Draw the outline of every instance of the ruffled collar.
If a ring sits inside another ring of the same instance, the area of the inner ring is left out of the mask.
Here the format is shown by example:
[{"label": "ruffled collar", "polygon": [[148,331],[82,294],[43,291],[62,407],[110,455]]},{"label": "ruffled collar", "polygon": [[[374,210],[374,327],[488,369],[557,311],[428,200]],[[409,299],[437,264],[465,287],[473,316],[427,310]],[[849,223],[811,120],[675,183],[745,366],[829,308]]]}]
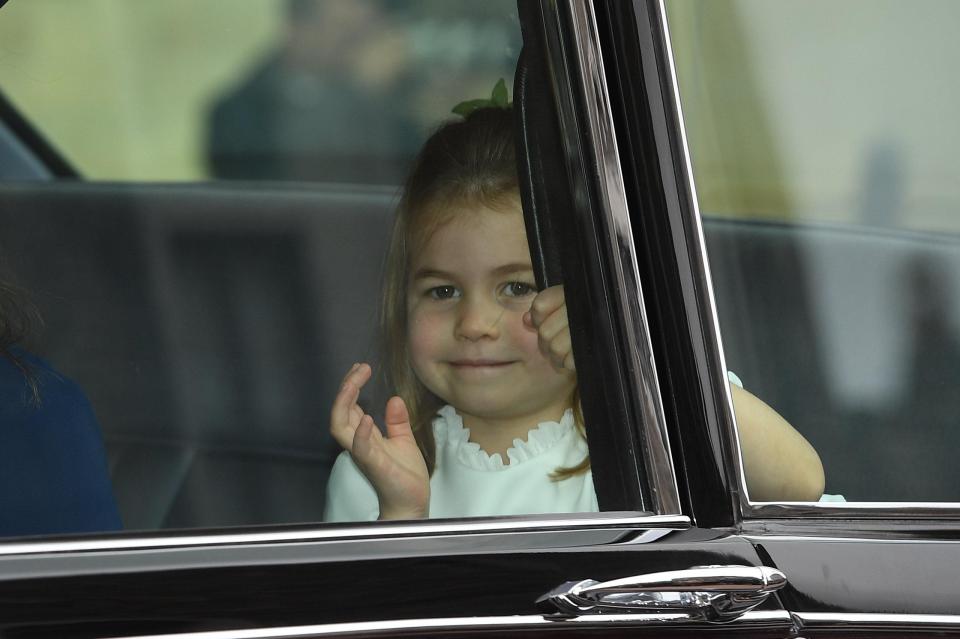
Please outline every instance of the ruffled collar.
[{"label": "ruffled collar", "polygon": [[501,454],[488,454],[476,443],[469,441],[470,431],[463,424],[462,418],[451,405],[447,405],[440,409],[433,423],[433,427],[438,451],[444,446],[459,461],[470,468],[477,470],[501,470],[515,466],[542,454],[576,429],[572,409],[567,409],[559,422],[553,421],[542,422],[528,432],[526,440],[514,439],[512,447],[507,450],[508,464],[504,464]]}]

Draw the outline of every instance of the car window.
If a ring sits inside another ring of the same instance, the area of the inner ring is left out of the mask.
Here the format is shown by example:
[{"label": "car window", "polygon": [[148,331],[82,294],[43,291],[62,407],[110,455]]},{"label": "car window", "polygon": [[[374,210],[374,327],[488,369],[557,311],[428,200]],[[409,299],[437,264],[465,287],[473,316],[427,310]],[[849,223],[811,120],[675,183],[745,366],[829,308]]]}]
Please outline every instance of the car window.
[{"label": "car window", "polygon": [[4,93],[87,178],[108,180],[177,181],[240,179],[396,184],[405,173],[405,167],[427,134],[463,97],[489,94],[492,79],[511,76],[520,47],[516,11],[511,2],[467,3],[366,0],[351,3],[298,0],[190,2],[179,0],[142,6],[114,0],[106,3],[57,1],[44,3],[12,2],[4,10],[0,38],[4,42],[0,78]]},{"label": "car window", "polygon": [[[75,168],[81,179],[0,182],[0,352],[0,425],[5,429],[0,472],[0,536],[351,521],[592,512],[598,509],[561,288],[537,296],[517,184],[510,99],[521,37],[514,3],[311,0],[138,4],[81,0],[49,3],[9,2],[0,14],[0,88],[18,114]],[[543,303],[526,315],[535,296]]]},{"label": "car window", "polygon": [[843,495],[847,501],[960,502],[960,475],[952,453],[960,442],[954,425],[960,406],[955,388],[960,362],[960,230],[955,114],[960,106],[960,92],[946,79],[960,54],[951,26],[960,18],[960,4],[936,0],[919,5],[888,1],[772,2],[765,0],[673,1],[667,7],[685,125],[712,275],[727,367],[741,379],[743,387],[779,412],[818,452],[825,470],[826,493]]}]

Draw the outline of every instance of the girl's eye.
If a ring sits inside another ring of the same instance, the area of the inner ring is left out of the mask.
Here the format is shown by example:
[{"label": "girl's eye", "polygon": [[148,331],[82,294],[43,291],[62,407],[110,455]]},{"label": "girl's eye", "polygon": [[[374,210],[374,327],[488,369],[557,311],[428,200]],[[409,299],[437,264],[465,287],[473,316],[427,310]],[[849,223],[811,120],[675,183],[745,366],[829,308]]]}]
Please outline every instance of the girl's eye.
[{"label": "girl's eye", "polygon": [[437,300],[444,300],[459,297],[459,291],[453,286],[446,285],[430,288],[427,293],[430,297]]},{"label": "girl's eye", "polygon": [[528,283],[516,281],[518,282],[510,282],[505,285],[503,291],[506,296],[511,297],[523,297],[535,293],[536,289],[534,285]]}]

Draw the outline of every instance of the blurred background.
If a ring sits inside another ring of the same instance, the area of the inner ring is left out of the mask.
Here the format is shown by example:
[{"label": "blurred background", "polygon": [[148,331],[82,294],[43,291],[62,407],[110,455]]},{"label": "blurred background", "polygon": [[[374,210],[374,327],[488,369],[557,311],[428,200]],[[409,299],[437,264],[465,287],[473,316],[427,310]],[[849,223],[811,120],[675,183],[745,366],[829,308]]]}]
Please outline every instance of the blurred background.
[{"label": "blurred background", "polygon": [[960,129],[952,125],[960,106],[960,86],[951,79],[960,55],[960,40],[952,34],[960,16],[960,5],[950,0],[928,0],[918,3],[889,0],[707,0],[667,0],[668,14],[701,208],[709,214],[749,218],[835,222],[936,231],[960,231],[960,182],[955,177],[960,169]]},{"label": "blurred background", "polygon": [[[216,178],[331,179],[365,182],[393,182],[425,133],[466,96],[488,96],[491,76],[511,79],[520,44],[514,1],[366,0],[327,2],[320,0],[166,0],[160,4],[117,0],[13,0],[4,9],[0,27],[0,88],[91,179],[170,181]],[[960,88],[948,79],[960,52],[960,41],[949,33],[960,11],[952,0],[927,0],[921,7],[894,0],[812,0],[800,3],[781,0],[670,0],[667,4],[700,201],[705,213],[734,217],[845,222],[933,231],[957,230],[956,204],[960,201],[956,131],[944,126],[958,111]]]},{"label": "blurred background", "polygon": [[188,181],[214,178],[396,183],[428,130],[450,116],[450,108],[465,99],[489,96],[497,77],[511,82],[520,44],[515,2],[508,0],[478,2],[441,0],[225,0],[142,2],[123,0],[14,0],[4,8],[0,25],[0,88],[87,178],[101,180]]}]

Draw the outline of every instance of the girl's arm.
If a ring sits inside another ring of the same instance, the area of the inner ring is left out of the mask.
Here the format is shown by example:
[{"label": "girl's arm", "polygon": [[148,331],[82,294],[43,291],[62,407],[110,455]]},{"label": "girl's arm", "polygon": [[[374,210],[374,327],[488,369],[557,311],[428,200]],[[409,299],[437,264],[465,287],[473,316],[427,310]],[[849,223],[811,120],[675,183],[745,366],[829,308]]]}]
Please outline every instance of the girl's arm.
[{"label": "girl's arm", "polygon": [[[779,414],[759,399],[736,386],[732,386],[733,402],[737,420],[749,494],[753,501],[815,501],[820,499],[824,486],[824,471],[818,455],[811,445]],[[531,309],[524,320],[539,331],[541,352],[559,368],[575,370],[562,285],[543,290],[534,300]]]},{"label": "girl's arm", "polygon": [[357,466],[376,491],[380,509],[380,519],[415,519],[428,517],[429,507],[429,473],[412,431],[406,406],[400,397],[392,397],[387,403],[385,414],[386,436],[382,434],[370,415],[366,414],[357,403],[360,391],[372,375],[372,368],[364,362],[353,366],[346,376],[331,410],[331,433],[338,443],[350,453]]},{"label": "girl's arm", "polygon": [[731,383],[732,394],[749,496],[752,501],[818,501],[823,494],[825,479],[822,463],[817,453],[810,443],[780,415],[760,399],[736,385]]}]

